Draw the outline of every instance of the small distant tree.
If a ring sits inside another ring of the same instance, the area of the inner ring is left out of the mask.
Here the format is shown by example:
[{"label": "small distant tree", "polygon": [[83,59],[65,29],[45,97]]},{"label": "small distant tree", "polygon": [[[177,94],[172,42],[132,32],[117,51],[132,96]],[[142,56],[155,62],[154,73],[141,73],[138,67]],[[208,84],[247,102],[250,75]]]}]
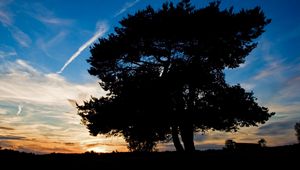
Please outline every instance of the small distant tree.
[{"label": "small distant tree", "polygon": [[237,143],[233,140],[229,139],[225,141],[225,149],[231,150],[235,149],[235,144]]},{"label": "small distant tree", "polygon": [[263,138],[261,138],[258,142],[258,144],[262,147],[266,147],[267,141]]},{"label": "small distant tree", "polygon": [[300,142],[300,122],[297,122],[294,127],[296,132],[296,134],[295,134],[297,137],[299,144]]}]

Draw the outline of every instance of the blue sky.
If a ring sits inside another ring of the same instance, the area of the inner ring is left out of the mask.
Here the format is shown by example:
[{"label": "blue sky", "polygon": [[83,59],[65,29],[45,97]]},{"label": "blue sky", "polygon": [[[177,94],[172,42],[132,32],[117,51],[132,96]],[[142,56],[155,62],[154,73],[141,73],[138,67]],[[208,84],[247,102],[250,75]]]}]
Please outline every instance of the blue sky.
[{"label": "blue sky", "polygon": [[[95,77],[90,76],[87,72],[89,66],[85,60],[90,56],[89,47],[98,37],[104,37],[109,33],[113,32],[113,28],[118,25],[118,21],[127,15],[145,7],[150,4],[155,8],[162,6],[163,0],[113,0],[109,1],[89,0],[82,1],[64,0],[45,0],[41,1],[35,0],[24,1],[20,0],[0,0],[0,147],[9,148],[32,152],[83,152],[90,150],[105,152],[116,150],[126,150],[126,145],[122,138],[91,137],[83,125],[80,125],[80,120],[73,102],[81,102],[88,99],[92,95],[98,97],[106,93],[100,88]],[[226,70],[226,80],[232,84],[240,83],[243,87],[254,92],[260,104],[277,113],[272,119],[265,124],[258,127],[243,128],[237,133],[211,132],[196,136],[196,143],[199,148],[206,148],[223,147],[225,139],[232,139],[243,142],[256,142],[261,138],[265,138],[270,146],[297,143],[293,128],[295,122],[300,121],[300,14],[299,8],[300,4],[299,0],[274,0],[270,1],[252,0],[223,0],[221,4],[222,9],[233,6],[236,11],[242,8],[251,8],[260,5],[267,17],[272,19],[272,23],[266,27],[266,31],[258,40],[258,47],[246,58],[246,62],[237,69]],[[192,3],[199,8],[206,6],[210,1],[202,0],[193,0]],[[170,145],[160,145],[160,150],[173,149]]]}]

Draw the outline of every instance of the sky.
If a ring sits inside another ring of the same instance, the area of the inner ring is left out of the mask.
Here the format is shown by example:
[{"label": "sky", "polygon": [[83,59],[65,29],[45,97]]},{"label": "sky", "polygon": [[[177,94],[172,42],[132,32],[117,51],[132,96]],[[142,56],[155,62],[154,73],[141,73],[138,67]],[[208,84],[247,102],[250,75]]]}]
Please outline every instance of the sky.
[{"label": "sky", "polygon": [[[80,122],[75,103],[81,103],[92,96],[97,97],[105,95],[98,83],[98,79],[88,74],[87,70],[89,66],[86,60],[90,56],[89,47],[101,37],[106,37],[118,25],[118,21],[130,14],[149,5],[156,9],[160,7],[164,0],[112,0],[108,1],[90,0],[81,1],[67,0],[30,0],[26,1],[18,0],[0,0],[0,147],[28,152],[43,153],[61,152],[66,153],[80,153],[92,150],[98,152],[127,151],[126,144],[121,137],[90,136],[87,129]],[[223,148],[226,139],[232,139],[238,142],[251,142],[255,143],[262,138],[266,139],[268,146],[276,146],[297,143],[294,128],[295,123],[300,121],[300,13],[299,9],[300,1],[296,0],[242,0],[223,0],[220,8],[226,8],[233,6],[235,11],[260,6],[265,13],[273,21],[266,28],[266,32],[256,40],[258,44],[257,48],[246,58],[246,62],[238,68],[225,70],[227,82],[233,85],[239,83],[246,89],[253,92],[260,105],[268,107],[270,111],[277,113],[267,123],[256,127],[241,128],[239,132],[229,133],[214,131],[209,131],[204,134],[195,134],[196,149],[206,149]],[[207,0],[191,0],[197,8],[204,7],[211,1]],[[157,145],[160,150],[175,150],[171,143]]]}]

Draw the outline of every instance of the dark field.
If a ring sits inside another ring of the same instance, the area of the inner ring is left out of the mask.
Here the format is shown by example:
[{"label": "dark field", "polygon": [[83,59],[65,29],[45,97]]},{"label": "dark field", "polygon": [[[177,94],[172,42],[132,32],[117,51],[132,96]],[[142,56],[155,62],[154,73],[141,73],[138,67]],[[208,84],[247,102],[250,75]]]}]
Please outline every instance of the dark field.
[{"label": "dark field", "polygon": [[245,169],[257,169],[274,167],[282,169],[290,168],[297,169],[299,162],[300,145],[288,145],[290,146],[268,147],[257,150],[247,150],[241,151],[235,150],[231,151],[225,150],[215,150],[199,151],[192,153],[162,152],[146,153],[106,153],[99,154],[95,153],[73,154],[57,154],[35,155],[35,154],[19,152],[10,150],[0,150],[0,162],[2,166],[12,168],[16,167],[25,168],[34,168],[43,169],[54,168],[58,169],[65,168],[72,168],[79,169],[94,168],[101,169],[120,168],[127,169],[125,168],[152,169],[160,169],[164,167],[186,169],[206,169],[220,167],[218,168]]}]

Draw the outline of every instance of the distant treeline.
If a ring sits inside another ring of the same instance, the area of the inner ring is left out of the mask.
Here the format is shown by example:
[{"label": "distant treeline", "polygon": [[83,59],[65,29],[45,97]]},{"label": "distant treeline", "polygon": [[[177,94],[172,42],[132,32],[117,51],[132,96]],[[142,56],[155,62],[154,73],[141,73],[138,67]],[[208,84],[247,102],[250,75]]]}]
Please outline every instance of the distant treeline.
[{"label": "distant treeline", "polygon": [[292,145],[261,148],[257,150],[246,150],[241,151],[237,150],[215,150],[197,151],[192,153],[178,152],[126,152],[100,153],[88,152],[80,154],[69,154],[55,153],[40,155],[10,150],[0,150],[0,161],[2,166],[16,167],[43,168],[59,168],[63,167],[70,168],[82,168],[95,167],[104,168],[102,167],[115,168],[136,167],[144,169],[145,168],[159,168],[160,166],[177,167],[192,167],[195,165],[216,167],[223,166],[227,167],[236,166],[239,164],[243,164],[248,167],[254,167],[259,165],[260,166],[283,166],[288,167],[297,164],[300,151],[300,145],[298,144]]}]

